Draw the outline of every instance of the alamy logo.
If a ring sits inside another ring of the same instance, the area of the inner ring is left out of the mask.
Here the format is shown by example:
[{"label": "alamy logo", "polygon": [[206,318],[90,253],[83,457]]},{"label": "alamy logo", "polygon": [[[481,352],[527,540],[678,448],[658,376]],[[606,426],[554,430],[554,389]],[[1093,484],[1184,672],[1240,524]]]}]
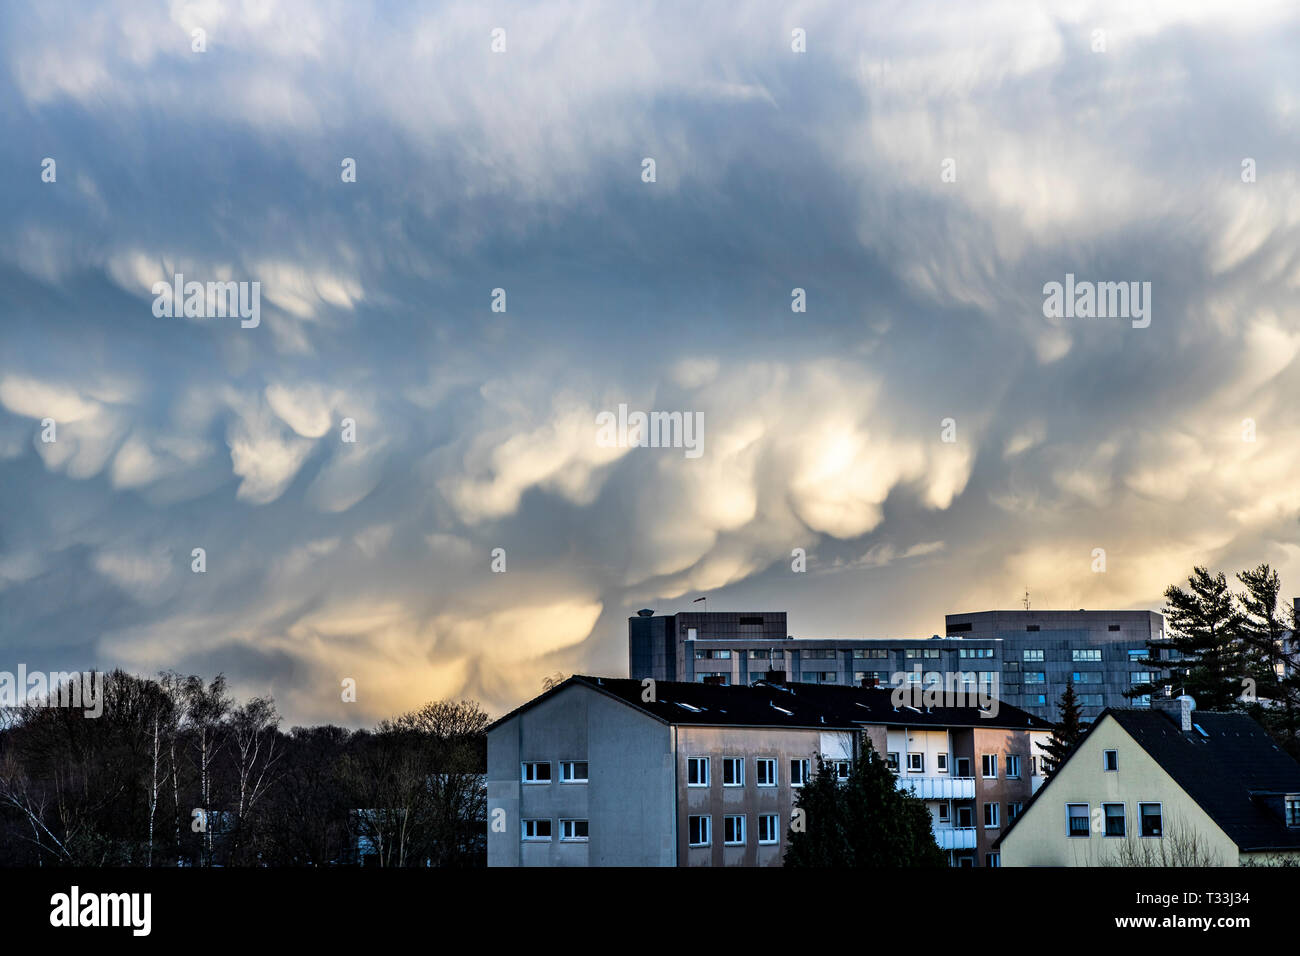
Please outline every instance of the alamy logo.
[{"label": "alamy logo", "polygon": [[0,708],[12,708],[28,705],[53,707],[81,708],[87,718],[97,718],[102,715],[104,699],[104,676],[102,672],[29,672],[25,664],[19,664],[17,674],[7,671],[0,671]]},{"label": "alamy logo", "polygon": [[1044,300],[1043,315],[1049,318],[1131,318],[1133,328],[1147,328],[1151,320],[1151,285],[1150,281],[1108,282],[1075,281],[1074,273],[1067,273],[1064,284],[1054,281],[1046,283],[1043,287]]},{"label": "alamy logo", "polygon": [[153,314],[158,317],[222,318],[227,317],[240,317],[242,328],[256,328],[260,323],[260,281],[231,281],[207,282],[185,281],[183,274],[176,273],[171,284],[161,281],[154,284],[151,291],[154,295]]},{"label": "alamy logo", "polygon": [[640,411],[628,412],[627,404],[619,404],[617,414],[605,410],[597,414],[595,421],[598,427],[597,442],[599,447],[628,448],[632,447],[685,448],[684,457],[691,459],[700,457],[703,453],[704,412],[671,412],[655,411],[648,413]]},{"label": "alamy logo", "polygon": [[982,718],[996,718],[999,712],[998,687],[998,672],[990,672],[984,680],[974,672],[922,672],[920,665],[914,665],[910,672],[896,672],[891,675],[891,702],[896,709],[906,707],[916,710],[937,707],[954,708],[977,707]]},{"label": "alamy logo", "polygon": [[151,893],[81,893],[78,886],[73,885],[68,893],[56,893],[51,898],[50,924],[54,927],[130,927],[134,936],[148,936],[151,931]]}]

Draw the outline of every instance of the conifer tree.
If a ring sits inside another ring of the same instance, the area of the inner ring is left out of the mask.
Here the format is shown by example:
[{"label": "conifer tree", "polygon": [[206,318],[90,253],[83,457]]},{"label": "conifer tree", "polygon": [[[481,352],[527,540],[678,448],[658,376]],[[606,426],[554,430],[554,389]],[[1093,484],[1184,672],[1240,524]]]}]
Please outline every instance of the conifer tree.
[{"label": "conifer tree", "polygon": [[1051,776],[1063,763],[1085,732],[1081,717],[1081,710],[1074,692],[1072,680],[1067,680],[1067,684],[1058,704],[1059,719],[1053,726],[1052,735],[1048,743],[1039,745],[1044,751],[1042,762],[1044,776]]}]

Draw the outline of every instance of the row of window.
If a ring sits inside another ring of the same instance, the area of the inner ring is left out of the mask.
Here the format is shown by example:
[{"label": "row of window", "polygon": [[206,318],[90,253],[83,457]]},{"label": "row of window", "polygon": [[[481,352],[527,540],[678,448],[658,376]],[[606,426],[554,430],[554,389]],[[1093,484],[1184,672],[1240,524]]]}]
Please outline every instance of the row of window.
[{"label": "row of window", "polygon": [[[709,787],[711,783],[711,758],[706,756],[687,757],[687,786],[692,787]],[[722,757],[722,782],[724,787],[744,787],[746,779],[746,762],[744,757]],[[775,787],[779,785],[777,758],[755,758],[755,782],[757,787]],[[810,759],[791,759],[790,764],[790,786],[801,787],[810,778]],[[846,778],[848,774],[849,761],[835,761],[837,775]],[[844,770],[840,774],[841,764]]]},{"label": "row of window", "polygon": [[[891,659],[896,650],[891,648],[852,649],[851,654],[853,660],[882,660]],[[1071,650],[1071,660],[1075,662],[1102,662],[1102,648],[1080,648]],[[940,659],[941,648],[907,648],[902,652],[906,660]],[[696,650],[694,655],[696,660],[731,660],[733,649],[714,648]],[[841,652],[834,649],[799,650],[800,660],[836,660]],[[958,649],[958,658],[963,659],[991,659],[995,656],[993,648],[962,647]],[[748,649],[749,660],[784,660],[785,651],[780,649]],[[1041,648],[1022,649],[1022,661],[1041,662],[1045,660],[1045,650]],[[1126,651],[1130,661],[1145,659],[1149,652],[1144,648],[1131,648]],[[734,652],[738,654],[745,654],[744,649]]]},{"label": "row of window", "polygon": [[[1124,803],[1101,803],[1097,820],[1099,831],[1108,837],[1127,837],[1127,824],[1126,809]],[[1086,803],[1066,803],[1067,833],[1069,837],[1090,837],[1093,822],[1090,805]],[[1142,837],[1162,837],[1163,831],[1161,803],[1138,803],[1139,832]]]},{"label": "row of window", "polygon": [[[552,782],[552,769],[549,761],[522,762],[522,782],[526,784],[548,784]],[[584,784],[588,782],[588,761],[571,760],[569,761],[559,761],[561,783],[576,784]]]},{"label": "row of window", "polygon": [[[693,815],[688,817],[688,844],[692,847],[707,847],[712,845],[712,818],[708,815]],[[723,816],[724,831],[723,836],[723,846],[745,846],[747,839],[746,815],[741,814]],[[778,814],[761,814],[757,816],[758,826],[758,835],[757,844],[762,845],[773,845],[779,843],[779,831]]]},{"label": "row of window", "polygon": [[[534,818],[522,820],[522,841],[527,842],[551,842],[553,833],[552,820],[548,818]],[[587,842],[589,838],[588,820],[572,819],[559,819],[560,842]]]},{"label": "row of window", "polygon": [[[990,829],[1001,827],[1001,804],[989,802],[982,805],[984,827]],[[968,805],[959,805],[956,810],[956,818],[955,825],[957,829],[973,829],[973,808]],[[1007,802],[1006,807],[1006,820],[1008,825],[1012,822],[1023,812],[1024,802]],[[938,808],[938,822],[945,825],[953,821],[949,802],[942,802]]]}]

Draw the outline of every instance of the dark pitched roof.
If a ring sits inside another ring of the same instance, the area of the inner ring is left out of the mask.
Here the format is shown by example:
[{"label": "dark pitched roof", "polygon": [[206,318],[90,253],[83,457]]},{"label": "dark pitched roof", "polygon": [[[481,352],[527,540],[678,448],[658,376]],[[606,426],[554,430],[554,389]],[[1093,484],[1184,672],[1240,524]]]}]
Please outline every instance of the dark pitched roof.
[{"label": "dark pitched roof", "polygon": [[641,680],[576,675],[489,725],[489,730],[574,683],[590,686],[662,721],[675,724],[850,729],[863,724],[888,724],[898,726],[972,726],[1003,729],[1050,729],[1050,724],[1001,701],[995,717],[981,717],[978,707],[894,708],[889,689],[798,683],[782,685],[759,682],[750,686],[656,681],[654,702],[642,701],[643,685]]},{"label": "dark pitched roof", "polygon": [[[1110,715],[1242,850],[1287,849],[1300,848],[1300,829],[1285,826],[1281,794],[1300,793],[1300,764],[1278,748],[1264,729],[1248,715],[1237,713],[1193,712],[1193,731],[1182,733],[1177,716],[1159,710],[1107,709],[1093,722],[1080,744]],[[999,845],[1029,811],[1035,801],[1052,786],[1055,778],[1049,778],[995,843]],[[1065,763],[1079,753],[1078,746]]]}]

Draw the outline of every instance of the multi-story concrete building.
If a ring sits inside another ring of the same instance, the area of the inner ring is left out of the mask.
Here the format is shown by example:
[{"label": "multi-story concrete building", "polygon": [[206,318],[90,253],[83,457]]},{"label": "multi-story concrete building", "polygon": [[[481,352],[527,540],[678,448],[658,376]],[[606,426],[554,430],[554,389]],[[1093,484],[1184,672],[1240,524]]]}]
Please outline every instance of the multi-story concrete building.
[{"label": "multi-story concrete building", "polygon": [[820,754],[843,777],[866,737],[898,775],[899,783],[927,802],[937,843],[958,866],[997,865],[993,842],[1040,786],[1036,744],[1050,736],[1045,723],[1013,707],[898,707],[890,690],[767,682],[738,686],[575,676],[495,722],[488,729],[488,865],[779,866],[784,858],[792,809]]},{"label": "multi-story concrete building", "polygon": [[1058,702],[1068,679],[1073,681],[1087,720],[1109,707],[1145,706],[1149,701],[1125,698],[1124,691],[1152,679],[1151,668],[1138,662],[1150,653],[1146,642],[1164,640],[1164,621],[1159,613],[1142,611],[995,611],[947,615],[945,635],[926,638],[794,638],[788,634],[785,612],[689,612],[660,616],[646,609],[629,619],[629,676],[691,682],[710,678],[732,684],[746,684],[772,670],[783,672],[793,681],[839,685],[894,684],[896,675],[920,671],[970,675],[970,682],[994,686],[997,698],[1045,719],[1056,719]]}]

